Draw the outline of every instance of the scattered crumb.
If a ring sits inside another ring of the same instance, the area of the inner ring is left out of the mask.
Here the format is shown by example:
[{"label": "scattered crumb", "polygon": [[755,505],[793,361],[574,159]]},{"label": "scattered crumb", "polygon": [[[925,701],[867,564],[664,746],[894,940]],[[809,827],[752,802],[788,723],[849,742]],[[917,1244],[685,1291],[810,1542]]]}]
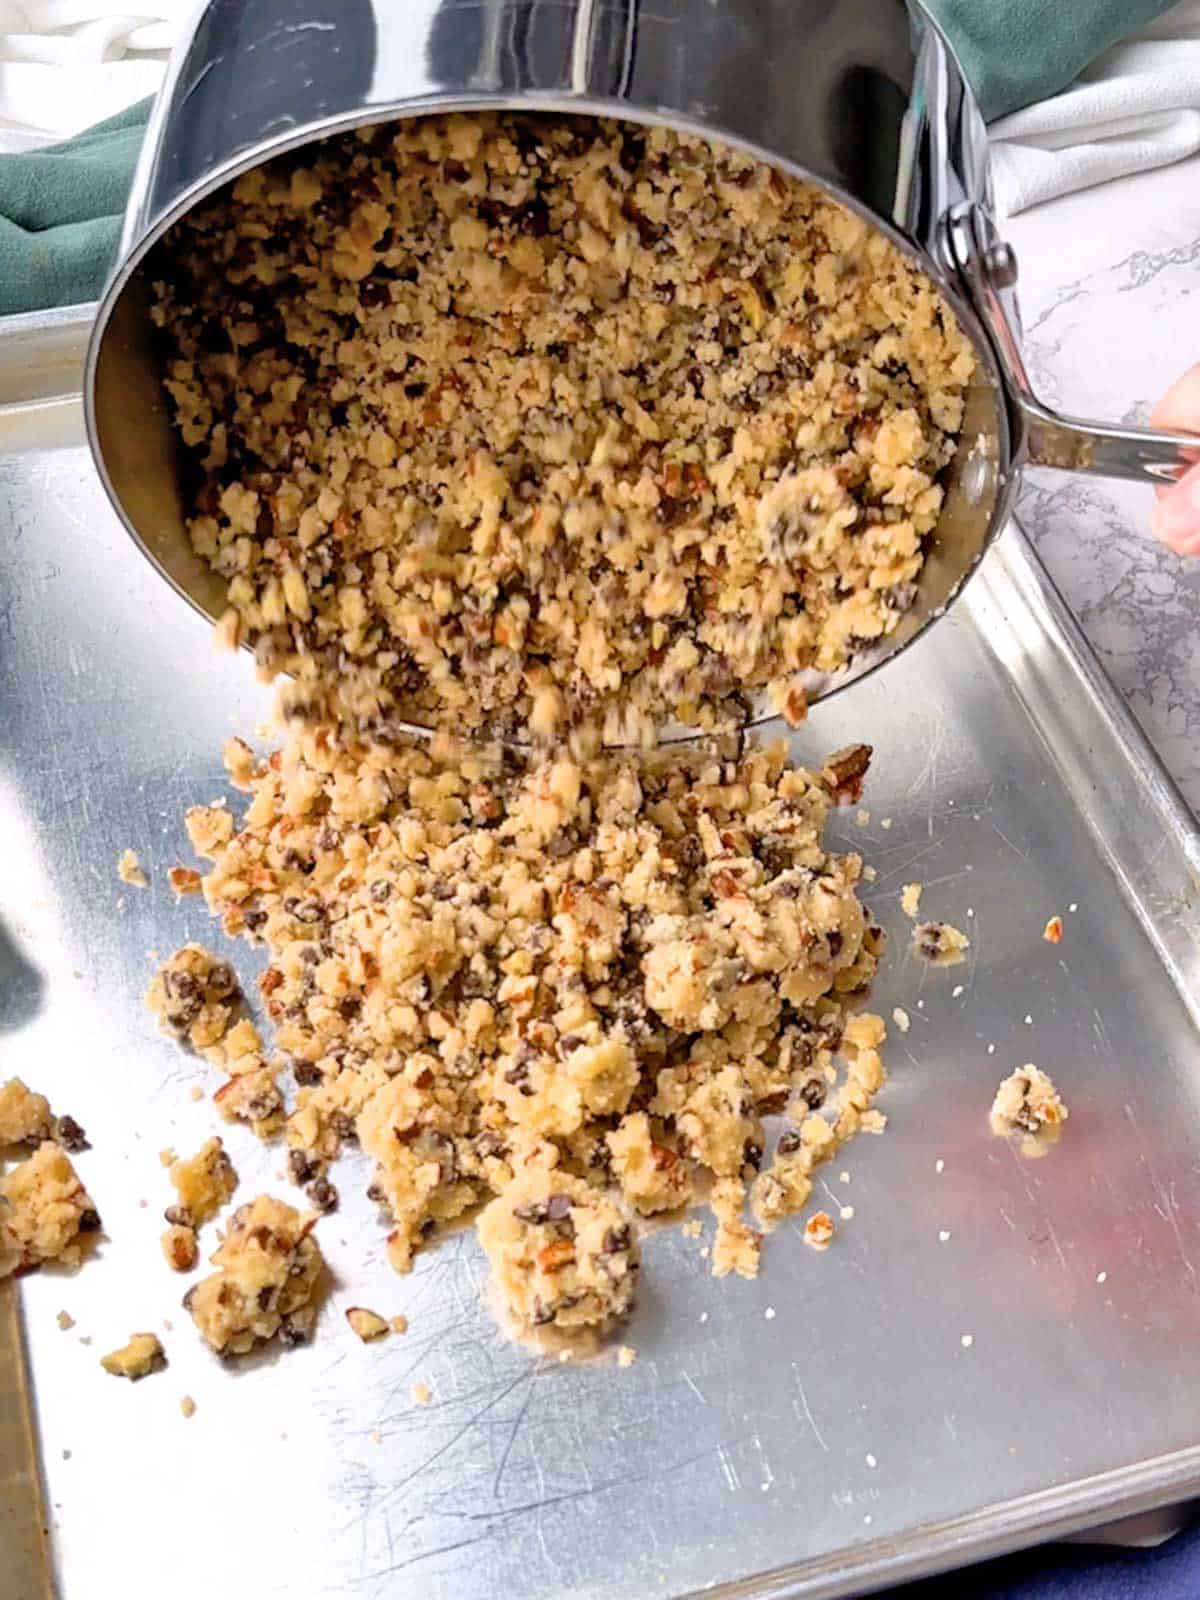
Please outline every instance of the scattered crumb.
[{"label": "scattered crumb", "polygon": [[1096,1276],[1096,1282],[1099,1284],[1104,1284],[1107,1280],[1107,1272],[1102,1270]]},{"label": "scattered crumb", "polygon": [[391,1330],[399,1336],[407,1332],[409,1324],[408,1319],[404,1314],[398,1314],[391,1319]]},{"label": "scattered crumb", "polygon": [[56,1317],[57,1325],[61,1331],[67,1331],[75,1326],[75,1320],[66,1310],[60,1310]]},{"label": "scattered crumb", "polygon": [[943,1158],[938,1158],[935,1163],[935,1172],[940,1175],[945,1171],[945,1162]]},{"label": "scattered crumb", "polygon": [[195,1266],[198,1256],[198,1241],[196,1232],[191,1226],[180,1224],[172,1224],[162,1233],[160,1242],[164,1258],[171,1269],[177,1272],[188,1272]]},{"label": "scattered crumb", "polygon": [[134,1333],[126,1345],[102,1357],[100,1365],[110,1374],[135,1381],[165,1366],[166,1360],[162,1345],[156,1335],[149,1333]]},{"label": "scattered crumb", "polygon": [[189,1419],[195,1414],[197,1407],[195,1400],[189,1395],[186,1395],[181,1398],[180,1405],[181,1412],[185,1418]]},{"label": "scattered crumb", "polygon": [[873,1107],[861,1113],[860,1122],[860,1128],[863,1132],[875,1135],[879,1135],[883,1133],[887,1125],[887,1115]]},{"label": "scattered crumb", "polygon": [[627,1345],[623,1345],[618,1348],[617,1355],[617,1363],[619,1367],[626,1368],[632,1365],[636,1361],[637,1353],[635,1348]]},{"label": "scattered crumb", "polygon": [[1033,1021],[1032,1015],[1027,1013],[1023,1020],[1026,1025],[1032,1025]]},{"label": "scattered crumb", "polygon": [[855,1213],[855,1209],[853,1205],[848,1204],[841,1207],[839,1213],[841,1220],[846,1221],[853,1219]]},{"label": "scattered crumb", "polygon": [[764,1316],[766,1320],[774,1320],[776,1316],[776,1310],[772,1307],[765,1308]]},{"label": "scattered crumb", "polygon": [[867,1467],[874,1469],[877,1465],[877,1458],[871,1453],[867,1453],[865,1459]]},{"label": "scattered crumb", "polygon": [[995,1053],[996,1047],[994,1042],[988,1044],[987,1049],[987,1054],[992,1055]]},{"label": "scattered crumb", "polygon": [[189,1091],[189,1097],[194,1102],[198,1102],[202,1100],[204,1096],[203,1088],[198,1084],[193,1084]]},{"label": "scattered crumb", "polygon": [[16,1272],[29,1270],[52,1261],[75,1267],[82,1261],[86,1239],[101,1230],[100,1217],[63,1149],[56,1143],[45,1139],[31,1155],[0,1177],[0,1280]]},{"label": "scattered crumb", "polygon": [[419,1405],[427,1405],[431,1403],[433,1395],[429,1385],[423,1381],[417,1381],[410,1386],[410,1395],[413,1402]]},{"label": "scattered crumb", "polygon": [[873,865],[865,864],[862,870],[862,880],[866,883],[874,883],[877,879],[878,874],[876,869]]},{"label": "scattered crumb", "polygon": [[869,825],[871,818],[871,814],[869,809],[859,809],[856,813],[856,822],[858,826],[863,827]]},{"label": "scattered crumb", "polygon": [[974,1337],[970,1333],[962,1335],[960,1343],[964,1349],[970,1348],[974,1342]]},{"label": "scattered crumb", "polygon": [[968,918],[974,918],[975,914],[974,908],[969,906],[966,914]]},{"label": "scattered crumb", "polygon": [[805,1226],[804,1233],[806,1242],[819,1251],[827,1248],[835,1234],[835,1224],[825,1211],[818,1211],[809,1218]]},{"label": "scattered crumb", "polygon": [[839,1175],[839,1181],[844,1184],[849,1184],[851,1181],[851,1172],[843,1170]]},{"label": "scattered crumb", "polygon": [[90,1347],[93,1341],[91,1336],[79,1336],[79,1343],[83,1346]]},{"label": "scattered crumb", "polygon": [[938,1237],[940,1242],[948,1242],[951,1237],[950,1231],[944,1229],[939,1231]]},{"label": "scattered crumb", "polygon": [[371,1443],[377,1445],[382,1444],[383,1436],[381,1430],[375,1429],[368,1436]]},{"label": "scattered crumb", "polygon": [[119,878],[123,883],[145,889],[149,884],[148,878],[141,866],[136,853],[132,848],[127,848],[119,858],[117,866]]},{"label": "scattered crumb", "polygon": [[893,825],[893,819],[889,817],[881,820],[881,828],[885,830],[890,830]]},{"label": "scattered crumb", "polygon": [[[166,1220],[173,1225],[196,1230],[213,1219],[234,1194],[239,1180],[219,1135],[207,1140],[195,1155],[186,1159],[172,1159],[169,1168],[170,1181],[176,1192],[177,1202],[167,1209]],[[173,1153],[164,1151],[160,1160]]]},{"label": "scattered crumb", "polygon": [[1021,1134],[1021,1154],[1031,1157],[1042,1156],[1060,1137],[1069,1113],[1049,1076],[1034,1064],[1028,1063],[1004,1079],[997,1090],[989,1116],[992,1132],[1001,1138]]},{"label": "scattered crumb", "polygon": [[168,1168],[177,1160],[177,1155],[173,1148],[167,1147],[160,1151],[158,1157],[161,1167]]},{"label": "scattered crumb", "polygon": [[695,1239],[702,1235],[703,1227],[702,1223],[697,1217],[686,1221],[682,1224],[681,1231],[683,1237],[690,1239]]},{"label": "scattered crumb", "polygon": [[964,992],[964,986],[961,984],[956,984],[952,990],[952,998],[960,997]]},{"label": "scattered crumb", "polygon": [[176,864],[168,870],[168,880],[171,888],[178,899],[201,893],[202,885],[200,873],[195,869]]},{"label": "scattered crumb", "polygon": [[706,1323],[709,1319],[709,1313],[706,1311],[701,1313],[699,1320],[702,1324]]},{"label": "scattered crumb", "polygon": [[893,1009],[892,1016],[893,1020],[901,1033],[906,1034],[910,1031],[911,1023],[911,1019],[907,1011],[898,1006]]},{"label": "scattered crumb", "polygon": [[1053,944],[1058,944],[1062,940],[1064,928],[1062,917],[1055,915],[1048,920],[1043,931],[1043,940]]},{"label": "scattered crumb", "polygon": [[918,913],[923,887],[922,883],[914,882],[903,885],[901,892],[900,902],[903,912],[909,917],[915,919]]},{"label": "scattered crumb", "polygon": [[912,948],[931,964],[939,966],[951,966],[963,963],[970,942],[961,931],[947,923],[919,923],[914,927],[912,937]]},{"label": "scattered crumb", "polygon": [[1073,914],[1077,912],[1078,908],[1077,902],[1070,903],[1068,908],[1069,912]]},{"label": "scattered crumb", "polygon": [[360,1307],[354,1307],[346,1310],[345,1317],[351,1328],[362,1342],[370,1342],[388,1334],[389,1324],[387,1320],[369,1309]]},{"label": "scattered crumb", "polygon": [[220,1355],[245,1354],[256,1345],[276,1338],[287,1347],[305,1343],[311,1335],[318,1311],[317,1299],[323,1272],[322,1254],[311,1235],[317,1216],[303,1217],[287,1204],[264,1194],[237,1210],[221,1244],[211,1259],[218,1270],[189,1289],[183,1302],[208,1345]]}]

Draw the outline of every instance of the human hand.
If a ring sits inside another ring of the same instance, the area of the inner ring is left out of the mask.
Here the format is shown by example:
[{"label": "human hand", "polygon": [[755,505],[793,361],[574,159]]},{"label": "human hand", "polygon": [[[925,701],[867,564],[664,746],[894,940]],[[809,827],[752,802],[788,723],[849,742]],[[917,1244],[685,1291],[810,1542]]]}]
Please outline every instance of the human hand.
[{"label": "human hand", "polygon": [[[1158,497],[1152,509],[1150,522],[1152,533],[1166,546],[1180,555],[1200,555],[1200,464],[1192,466],[1176,483],[1158,490]],[[1200,432],[1200,364],[1196,364],[1177,381],[1155,407],[1150,419],[1151,426],[1173,432]]]}]

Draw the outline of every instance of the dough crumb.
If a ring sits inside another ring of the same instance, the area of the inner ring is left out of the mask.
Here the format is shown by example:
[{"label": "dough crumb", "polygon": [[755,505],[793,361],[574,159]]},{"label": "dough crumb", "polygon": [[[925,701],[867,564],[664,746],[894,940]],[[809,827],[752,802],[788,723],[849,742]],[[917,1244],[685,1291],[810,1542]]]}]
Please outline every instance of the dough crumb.
[{"label": "dough crumb", "polygon": [[901,1033],[906,1034],[910,1031],[911,1023],[911,1019],[908,1013],[902,1008],[898,1006],[893,1009],[892,1016],[894,1022]]},{"label": "dough crumb", "polygon": [[163,1254],[167,1263],[175,1272],[188,1272],[194,1267],[198,1257],[198,1241],[196,1232],[191,1226],[175,1224],[168,1227],[163,1233],[160,1241]]},{"label": "dough crumb", "polygon": [[32,1149],[48,1139],[72,1154],[91,1148],[84,1129],[70,1115],[56,1116],[44,1096],[32,1090],[17,1076],[0,1085],[0,1149],[17,1145]]},{"label": "dough crumb", "polygon": [[0,1278],[53,1261],[72,1268],[82,1262],[85,1238],[101,1231],[100,1217],[63,1149],[53,1141],[45,1141],[33,1154],[0,1177]]},{"label": "dough crumb", "polygon": [[681,1227],[682,1236],[689,1239],[694,1239],[702,1236],[703,1224],[697,1217],[684,1222]]},{"label": "dough crumb", "polygon": [[134,1381],[166,1366],[165,1352],[157,1336],[150,1333],[134,1333],[126,1345],[102,1357],[100,1364],[107,1373]]},{"label": "dough crumb", "polygon": [[1055,915],[1048,920],[1043,931],[1043,940],[1053,944],[1058,944],[1063,939],[1064,925],[1062,917]]},{"label": "dough crumb", "polygon": [[429,1385],[423,1381],[416,1381],[410,1387],[410,1397],[415,1404],[425,1406],[432,1402],[433,1394]]},{"label": "dough crumb", "polygon": [[960,1342],[964,1349],[968,1349],[972,1347],[974,1342],[974,1336],[969,1333],[962,1335]]},{"label": "dough crumb", "polygon": [[502,1303],[521,1330],[553,1324],[560,1329],[606,1326],[628,1314],[635,1296],[639,1258],[637,1243],[628,1217],[614,1200],[584,1181],[557,1170],[529,1170],[517,1177],[481,1214],[477,1227]]},{"label": "dough crumb", "polygon": [[202,889],[202,881],[200,873],[196,869],[177,864],[168,870],[169,884],[177,899],[200,894]]},{"label": "dough crumb", "polygon": [[805,1225],[804,1233],[806,1242],[814,1248],[820,1250],[827,1249],[836,1231],[834,1223],[826,1212],[818,1211],[809,1218]]},{"label": "dough crumb", "polygon": [[989,1120],[992,1132],[1001,1138],[1021,1134],[1020,1153],[1029,1157],[1040,1157],[1059,1140],[1069,1112],[1048,1074],[1031,1062],[1011,1074],[1000,1084],[992,1104]]},{"label": "dough crumb", "polygon": [[913,929],[912,948],[931,964],[946,967],[961,964],[966,958],[965,953],[970,944],[969,939],[958,929],[947,923],[927,922],[917,924]]},{"label": "dough crumb", "polygon": [[63,1331],[67,1331],[75,1326],[75,1320],[66,1310],[60,1310],[57,1315],[56,1319],[58,1328]]},{"label": "dough crumb", "polygon": [[125,884],[141,888],[149,887],[149,879],[140,864],[136,852],[131,848],[127,848],[118,859],[117,869],[120,880]]},{"label": "dough crumb", "polygon": [[390,1324],[392,1331],[398,1335],[402,1335],[408,1331],[409,1324],[407,1316],[403,1314],[396,1314],[391,1320]]},{"label": "dough crumb", "polygon": [[637,1352],[635,1348],[627,1345],[621,1345],[617,1352],[617,1363],[619,1367],[626,1368],[634,1364],[637,1357]]},{"label": "dough crumb", "polygon": [[923,888],[922,883],[914,882],[902,886],[900,901],[902,911],[911,919],[915,919],[918,914]]},{"label": "dough crumb", "polygon": [[219,1136],[208,1139],[192,1158],[172,1160],[169,1167],[169,1179],[176,1192],[177,1200],[166,1212],[167,1222],[179,1227],[198,1229],[213,1219],[224,1205],[232,1198],[238,1183],[237,1174]]},{"label": "dough crumb", "polygon": [[387,1320],[369,1309],[360,1307],[352,1307],[345,1312],[346,1319],[352,1330],[362,1342],[367,1343],[386,1335],[389,1331],[389,1324]]},{"label": "dough crumb", "polygon": [[287,1204],[263,1194],[235,1212],[228,1232],[211,1259],[218,1270],[191,1288],[182,1301],[208,1345],[221,1355],[245,1354],[256,1345],[275,1339],[287,1347],[309,1340],[317,1317],[317,1297],[323,1273],[323,1259],[312,1232],[317,1216],[303,1216]]},{"label": "dough crumb", "polygon": [[180,1405],[181,1412],[185,1419],[189,1419],[196,1413],[197,1405],[194,1399],[190,1395],[186,1395],[181,1398]]}]

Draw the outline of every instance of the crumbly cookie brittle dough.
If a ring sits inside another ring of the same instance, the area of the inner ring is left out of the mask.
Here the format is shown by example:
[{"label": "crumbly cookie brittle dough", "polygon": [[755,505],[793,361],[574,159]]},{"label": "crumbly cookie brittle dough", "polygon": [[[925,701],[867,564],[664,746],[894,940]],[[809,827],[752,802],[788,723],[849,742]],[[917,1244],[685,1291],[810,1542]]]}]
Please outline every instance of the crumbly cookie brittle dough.
[{"label": "crumbly cookie brittle dough", "polygon": [[[271,958],[260,983],[298,1089],[287,1127],[293,1176],[311,1183],[354,1137],[376,1164],[371,1192],[391,1217],[390,1259],[400,1271],[437,1228],[536,1172],[611,1190],[645,1216],[682,1207],[710,1180],[720,1226],[714,1269],[753,1271],[762,1237],[741,1218],[748,1184],[763,1162],[764,1116],[795,1104],[801,1126],[829,1099],[828,1152],[862,1126],[881,1076],[879,1019],[847,1016],[848,1002],[873,976],[883,936],[857,900],[860,858],[826,851],[821,838],[828,811],[865,767],[866,747],[823,776],[790,766],[782,744],[730,755],[692,750],[576,761],[419,742],[345,747],[324,733],[304,733],[248,773],[253,797],[242,825],[216,850],[204,893],[227,930],[265,943]],[[784,1215],[795,1184],[759,1207],[762,1228]]]},{"label": "crumbly cookie brittle dough", "polygon": [[479,1233],[503,1306],[522,1329],[552,1325],[565,1330],[587,1327],[604,1328],[627,1314],[633,1302],[639,1264],[638,1248],[629,1217],[610,1195],[564,1172],[534,1168],[523,1173],[486,1207],[478,1221]]},{"label": "crumbly cookie brittle dough", "polygon": [[143,1332],[132,1334],[127,1344],[102,1357],[100,1364],[107,1373],[136,1381],[166,1366],[166,1358],[161,1342],[155,1334]]},{"label": "crumbly cookie brittle dough", "polygon": [[0,1177],[0,1277],[52,1261],[75,1267],[83,1257],[83,1238],[100,1230],[100,1217],[66,1153],[57,1143],[44,1141],[31,1156]]},{"label": "crumbly cookie brittle dough", "polygon": [[476,114],[417,119],[339,136],[255,170],[188,214],[165,243],[154,315],[169,345],[167,388],[200,484],[189,526],[193,547],[229,585],[225,640],[248,639],[265,674],[289,673],[294,714],[387,733],[400,710],[454,729],[553,736],[584,720],[632,740],[669,714],[706,727],[744,718],[746,692],[769,683],[790,720],[802,718],[801,668],[834,669],[894,627],[914,597],[975,359],[936,288],[882,236],[815,188],[690,134],[573,117]]},{"label": "crumbly cookie brittle dough", "polygon": [[46,1140],[52,1140],[69,1152],[74,1153],[90,1148],[85,1131],[74,1118],[68,1115],[55,1116],[46,1097],[28,1088],[20,1078],[15,1077],[0,1085],[0,1153],[7,1147],[18,1145],[33,1148]]},{"label": "crumbly cookie brittle dough", "polygon": [[264,1194],[234,1213],[230,1228],[211,1260],[218,1270],[190,1289],[183,1302],[208,1345],[222,1355],[245,1354],[257,1344],[276,1339],[288,1346],[307,1341],[315,1323],[323,1261],[311,1231],[317,1219],[312,1215],[305,1217],[285,1203]]},{"label": "crumbly cookie brittle dough", "polygon": [[1044,1155],[1060,1138],[1069,1112],[1049,1075],[1033,1063],[1028,1063],[1007,1077],[999,1086],[991,1108],[989,1119],[992,1132],[1001,1137],[1020,1137],[1021,1154],[1032,1157]]}]

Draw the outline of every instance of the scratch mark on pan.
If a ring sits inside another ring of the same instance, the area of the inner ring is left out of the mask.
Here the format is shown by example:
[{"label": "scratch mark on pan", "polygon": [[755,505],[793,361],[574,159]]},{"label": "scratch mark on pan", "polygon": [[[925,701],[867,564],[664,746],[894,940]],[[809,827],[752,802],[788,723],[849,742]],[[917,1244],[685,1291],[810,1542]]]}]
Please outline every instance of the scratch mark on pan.
[{"label": "scratch mark on pan", "polygon": [[803,1386],[797,1377],[796,1381],[801,1405],[805,1416],[820,1447],[828,1454],[829,1448],[818,1427],[812,1414]]},{"label": "scratch mark on pan", "polygon": [[740,1481],[726,1447],[723,1443],[718,1448],[717,1454],[729,1488],[731,1492],[736,1492],[740,1487]]},{"label": "scratch mark on pan", "polygon": [[1187,1254],[1177,1216],[1177,1203],[1175,1197],[1175,1185],[1173,1180],[1168,1191],[1161,1191],[1167,1202],[1168,1212],[1168,1220],[1176,1239],[1181,1258],[1191,1280],[1195,1284],[1196,1274],[1193,1264]]},{"label": "scratch mark on pan", "polygon": [[990,825],[995,833],[1001,838],[1006,845],[1023,860],[1028,861],[1029,857],[1027,852],[1020,849],[1003,831],[995,822],[989,819]]},{"label": "scratch mark on pan", "polygon": [[523,1424],[530,1405],[534,1389],[531,1381],[516,1418],[506,1441],[493,1481],[493,1499],[499,1500],[502,1480],[514,1445]]},{"label": "scratch mark on pan", "polygon": [[683,1380],[702,1404],[707,1404],[706,1398],[701,1391],[690,1374],[686,1370],[683,1374]]}]

